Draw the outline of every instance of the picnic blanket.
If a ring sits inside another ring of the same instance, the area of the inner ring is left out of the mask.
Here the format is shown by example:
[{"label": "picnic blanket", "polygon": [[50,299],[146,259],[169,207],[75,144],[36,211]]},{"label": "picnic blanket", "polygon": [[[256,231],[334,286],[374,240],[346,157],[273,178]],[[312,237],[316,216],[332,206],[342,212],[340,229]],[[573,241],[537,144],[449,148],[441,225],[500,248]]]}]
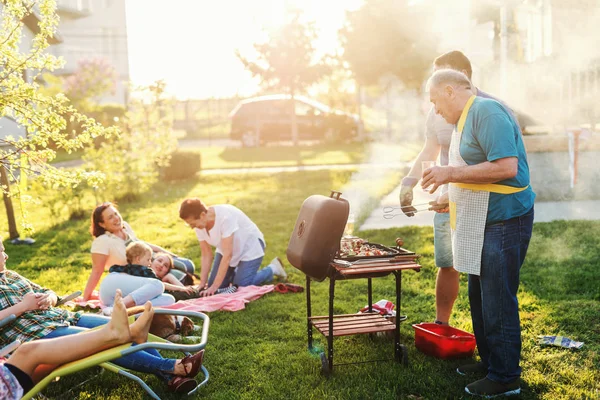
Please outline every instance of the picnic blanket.
[{"label": "picnic blanket", "polygon": [[78,306],[81,307],[95,309],[102,309],[106,307],[101,304],[99,298],[99,294],[97,290],[94,290],[91,295],[89,301],[83,301],[83,296],[80,296],[70,301],[65,302],[63,306],[72,307]]},{"label": "picnic blanket", "polygon": [[223,294],[177,302],[172,305],[159,308],[182,310],[205,312],[210,312],[219,310],[226,311],[237,311],[245,308],[245,304],[255,300],[274,290],[274,285],[265,285],[261,286],[253,286],[239,287],[235,293]]},{"label": "picnic blanket", "polygon": [[[251,286],[241,287],[234,293],[220,294],[207,297],[188,300],[183,301],[179,301],[172,305],[159,308],[206,312],[210,312],[219,310],[228,311],[237,311],[245,308],[245,304],[255,300],[267,293],[273,292],[275,285],[265,285],[261,286]],[[103,309],[106,307],[100,303],[98,291],[94,291],[87,302],[83,301],[83,297],[81,296],[71,301],[65,303],[65,306],[77,306],[95,309]]]}]

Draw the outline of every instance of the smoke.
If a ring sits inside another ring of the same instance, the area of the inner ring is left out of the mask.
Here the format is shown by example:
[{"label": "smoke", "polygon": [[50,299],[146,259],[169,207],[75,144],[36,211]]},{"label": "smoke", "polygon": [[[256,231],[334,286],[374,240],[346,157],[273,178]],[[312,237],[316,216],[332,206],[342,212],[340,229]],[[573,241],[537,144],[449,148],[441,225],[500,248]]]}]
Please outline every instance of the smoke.
[{"label": "smoke", "polygon": [[408,172],[409,163],[417,154],[424,140],[424,128],[425,114],[429,107],[428,100],[424,102],[424,95],[414,90],[407,90],[397,77],[390,76],[383,78],[380,86],[386,89],[377,93],[365,91],[361,94],[362,102],[362,116],[369,133],[370,140],[367,144],[365,159],[346,185],[341,191],[350,204],[350,210],[359,224],[367,218],[373,210],[379,206],[379,200],[394,189],[400,183],[400,179]]}]

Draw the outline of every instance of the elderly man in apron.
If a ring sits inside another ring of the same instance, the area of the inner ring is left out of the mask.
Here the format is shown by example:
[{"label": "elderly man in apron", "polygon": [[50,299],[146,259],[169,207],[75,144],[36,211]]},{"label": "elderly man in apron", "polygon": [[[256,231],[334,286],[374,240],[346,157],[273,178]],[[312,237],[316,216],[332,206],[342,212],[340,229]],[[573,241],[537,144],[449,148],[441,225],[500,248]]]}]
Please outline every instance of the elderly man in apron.
[{"label": "elderly man in apron", "polygon": [[461,367],[456,371],[463,375],[478,374],[485,377],[466,386],[466,393],[487,397],[515,395],[520,393],[520,367],[521,337],[517,295],[520,268],[523,263],[532,233],[534,194],[530,186],[528,164],[520,130],[512,114],[501,104],[494,100],[474,96],[469,79],[462,73],[452,70],[437,70],[428,81],[431,100],[438,114],[455,126],[451,140],[448,166],[430,168],[423,172],[422,186],[435,191],[440,185],[449,184],[450,218],[455,270],[469,274],[469,297],[473,326],[481,362]]}]

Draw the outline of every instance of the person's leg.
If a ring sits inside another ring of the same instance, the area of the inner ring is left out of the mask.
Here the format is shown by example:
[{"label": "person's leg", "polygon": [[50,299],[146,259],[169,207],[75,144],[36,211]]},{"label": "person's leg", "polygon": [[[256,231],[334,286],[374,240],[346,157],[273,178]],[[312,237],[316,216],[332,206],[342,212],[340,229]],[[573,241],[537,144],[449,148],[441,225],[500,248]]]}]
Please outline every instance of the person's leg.
[{"label": "person's leg", "polygon": [[436,322],[440,322],[447,325],[451,316],[454,303],[458,295],[459,287],[459,272],[453,268],[453,260],[451,236],[451,232],[449,220],[449,213],[436,213],[434,217],[434,250],[436,266],[439,268],[436,280]]},{"label": "person's leg", "polygon": [[[184,367],[180,359],[164,359],[156,349],[148,349],[147,350],[136,352],[112,361],[116,364],[122,367],[140,372],[151,373],[166,381],[170,380],[173,375],[184,376],[189,366]],[[77,323],[77,326],[61,327],[56,329],[42,339],[43,340],[84,332],[92,328],[106,324],[111,318],[98,315],[88,314],[83,314]]]},{"label": "person's leg", "polygon": [[192,260],[180,257],[174,257],[173,260],[174,265],[173,267],[178,270],[192,274],[194,273],[195,267],[195,266]]},{"label": "person's leg", "polygon": [[482,261],[481,282],[482,301],[485,336],[489,350],[489,369],[488,378],[494,382],[503,383],[511,382],[520,377],[521,369],[519,365],[521,348],[521,336],[517,294],[519,283],[519,277],[520,269],[525,257],[531,236],[533,221],[533,211],[520,218],[514,218],[496,226],[486,228]]},{"label": "person's leg", "polygon": [[123,300],[126,306],[130,307],[143,304],[147,301],[161,295],[164,291],[164,285],[161,281],[157,279],[134,276],[122,273],[111,273],[105,277],[101,284],[100,291],[100,299],[103,304],[107,306],[113,306],[116,289],[120,289],[124,296]]},{"label": "person's leg", "polygon": [[273,278],[273,269],[268,266],[258,271],[264,257],[260,257],[253,260],[240,262],[237,267],[233,283],[241,287],[253,285],[260,285],[264,283],[271,282]]},{"label": "person's leg", "polygon": [[133,341],[137,343],[142,343],[146,341],[153,313],[149,302],[143,313],[131,326],[131,332],[128,320],[127,311],[118,294],[111,320],[101,328],[96,330],[85,330],[77,335],[72,335],[68,338],[60,337],[29,342],[23,344],[11,355],[9,363],[31,376],[37,367],[42,364],[59,365],[83,358],[103,350],[122,344]]},{"label": "person's leg", "polygon": [[481,294],[480,277],[476,275],[468,274],[468,294],[471,312],[472,323],[479,355],[483,365],[487,370],[489,355],[489,350],[485,336],[483,317],[482,301]]},{"label": "person's leg", "polygon": [[175,299],[173,295],[164,293],[162,294],[149,300],[154,307],[159,307],[168,306],[174,304],[176,300]]}]

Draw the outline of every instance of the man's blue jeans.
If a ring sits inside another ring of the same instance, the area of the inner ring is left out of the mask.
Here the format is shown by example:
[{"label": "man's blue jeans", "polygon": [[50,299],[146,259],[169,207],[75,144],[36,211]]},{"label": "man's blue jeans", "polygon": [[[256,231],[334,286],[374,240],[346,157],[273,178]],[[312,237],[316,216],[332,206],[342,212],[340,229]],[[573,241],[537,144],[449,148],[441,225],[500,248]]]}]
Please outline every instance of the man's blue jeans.
[{"label": "man's blue jeans", "polygon": [[469,275],[468,289],[472,320],[479,354],[483,363],[488,369],[488,378],[493,381],[506,383],[520,377],[521,371],[519,364],[521,349],[521,334],[517,295],[520,269],[524,261],[532,233],[534,212],[533,208],[524,215],[489,226],[485,228],[480,276]]},{"label": "man's blue jeans", "polygon": [[[117,359],[113,361],[115,364],[138,372],[151,373],[166,381],[172,377],[169,372],[173,372],[176,360],[163,358],[157,350],[151,349],[139,351]],[[89,329],[106,324],[111,319],[104,316],[83,313],[76,326],[60,327],[56,329],[40,340],[59,337],[84,332]]]},{"label": "man's blue jeans", "polygon": [[[258,271],[261,265],[264,257],[260,257],[253,260],[246,261],[242,261],[235,267],[229,267],[226,275],[220,287],[221,288],[226,288],[232,283],[241,287],[253,285],[259,285],[273,281],[273,269],[268,266]],[[209,286],[213,283],[218,272],[219,265],[222,259],[222,255],[216,252],[208,282]],[[265,246],[263,242],[259,238],[259,241],[264,250]]]}]

